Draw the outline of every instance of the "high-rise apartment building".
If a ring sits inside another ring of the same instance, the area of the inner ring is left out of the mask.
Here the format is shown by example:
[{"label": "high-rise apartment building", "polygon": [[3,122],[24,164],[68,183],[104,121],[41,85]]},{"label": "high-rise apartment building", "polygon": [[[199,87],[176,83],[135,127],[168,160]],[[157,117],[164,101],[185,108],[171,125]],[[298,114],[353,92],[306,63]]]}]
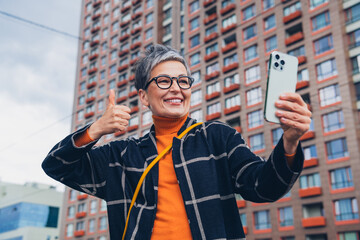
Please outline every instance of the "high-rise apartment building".
[{"label": "high-rise apartment building", "polygon": [[[274,50],[285,52],[298,58],[299,62],[297,90],[313,112],[311,129],[301,138],[306,158],[302,175],[291,191],[275,204],[257,204],[238,199],[239,211],[248,239],[315,240],[333,239],[346,240],[359,240],[360,221],[358,208],[360,196],[360,3],[356,0],[149,0],[83,0],[80,33],[83,40],[79,45],[74,106],[73,130],[93,121],[100,117],[105,108],[109,89],[116,89],[116,103],[131,107],[131,117],[127,130],[103,137],[100,144],[116,139],[142,136],[147,133],[152,123],[151,112],[140,104],[134,85],[133,65],[141,53],[151,44],[160,43],[173,46],[185,56],[189,63],[195,82],[192,88],[190,116],[201,121],[219,120],[227,123],[240,131],[253,151],[263,157],[268,157],[282,134],[281,126],[263,121],[263,110],[269,54]],[[104,201],[67,189],[64,205],[67,212],[62,221],[62,235],[64,239],[107,239],[106,209]]]}]

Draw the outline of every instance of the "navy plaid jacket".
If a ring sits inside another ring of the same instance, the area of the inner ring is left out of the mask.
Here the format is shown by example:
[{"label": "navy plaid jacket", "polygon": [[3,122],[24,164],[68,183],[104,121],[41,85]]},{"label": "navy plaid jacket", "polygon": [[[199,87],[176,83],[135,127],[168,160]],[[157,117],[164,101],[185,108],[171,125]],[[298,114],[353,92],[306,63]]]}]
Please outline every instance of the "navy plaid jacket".
[{"label": "navy plaid jacket", "polygon": [[[252,153],[240,133],[222,122],[206,122],[190,131],[180,140],[174,137],[172,154],[174,166],[188,218],[193,239],[245,239],[234,193],[239,193],[246,200],[257,202],[273,202],[280,198],[289,191],[300,174],[304,158],[300,144],[297,150],[293,171],[288,168],[285,158],[282,138],[278,143],[267,161]],[[121,239],[129,206],[139,178],[149,164],[158,155],[155,140],[155,130],[153,125],[150,132],[139,139],[130,139],[114,141],[102,146],[94,146],[96,141],[81,147],[75,147],[74,142],[74,136],[86,130],[87,126],[68,136],[56,145],[50,152],[42,164],[44,171],[51,177],[72,188],[103,199],[107,202],[110,237],[114,240]],[[146,177],[131,213],[126,239],[150,239],[156,214],[158,182],[158,168],[156,164]],[[189,117],[180,129],[179,134],[196,121]]]}]

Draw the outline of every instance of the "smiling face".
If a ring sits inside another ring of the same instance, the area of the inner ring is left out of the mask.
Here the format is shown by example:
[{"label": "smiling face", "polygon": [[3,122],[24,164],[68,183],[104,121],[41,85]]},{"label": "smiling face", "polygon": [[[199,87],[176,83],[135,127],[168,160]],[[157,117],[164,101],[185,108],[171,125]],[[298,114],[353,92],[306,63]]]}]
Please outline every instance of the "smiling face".
[{"label": "smiling face", "polygon": [[[161,89],[157,86],[155,81],[152,81],[149,85],[146,91],[142,89],[139,90],[139,94],[140,100],[142,104],[149,107],[154,115],[156,116],[172,118],[177,118],[185,116],[189,111],[190,107],[191,89],[184,90],[179,87],[175,79],[173,79],[173,83],[169,89]],[[167,75],[171,77],[177,77],[180,75],[188,75],[185,66],[180,62],[171,60],[162,62],[155,66],[151,72],[151,75],[149,80],[160,75]]]}]

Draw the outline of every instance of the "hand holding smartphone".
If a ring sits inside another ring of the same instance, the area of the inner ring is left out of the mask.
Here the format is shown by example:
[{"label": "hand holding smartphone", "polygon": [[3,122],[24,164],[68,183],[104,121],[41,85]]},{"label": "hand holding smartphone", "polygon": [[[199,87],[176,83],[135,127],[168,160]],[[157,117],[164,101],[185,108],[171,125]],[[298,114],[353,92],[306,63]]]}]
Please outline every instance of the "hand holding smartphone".
[{"label": "hand holding smartphone", "polygon": [[283,53],[276,51],[271,53],[269,62],[267,82],[265,102],[264,111],[264,117],[266,121],[277,123],[281,123],[280,122],[279,118],[275,116],[275,111],[278,109],[275,107],[275,103],[279,98],[282,93],[289,92],[294,92],[296,91],[298,60],[296,57]]}]

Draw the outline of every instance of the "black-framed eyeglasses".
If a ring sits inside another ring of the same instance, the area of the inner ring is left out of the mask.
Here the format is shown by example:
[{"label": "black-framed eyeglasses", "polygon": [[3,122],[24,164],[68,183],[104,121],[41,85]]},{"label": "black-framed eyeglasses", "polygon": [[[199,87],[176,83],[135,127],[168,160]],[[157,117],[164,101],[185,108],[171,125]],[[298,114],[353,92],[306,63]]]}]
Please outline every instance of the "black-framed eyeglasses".
[{"label": "black-framed eyeglasses", "polygon": [[146,90],[151,82],[154,81],[155,81],[156,85],[161,89],[168,89],[172,86],[173,82],[173,78],[174,80],[175,78],[178,85],[180,88],[185,90],[191,88],[192,85],[194,81],[194,78],[187,76],[181,75],[177,77],[172,77],[165,75],[160,75],[158,76],[153,78],[145,85],[144,89]]}]

